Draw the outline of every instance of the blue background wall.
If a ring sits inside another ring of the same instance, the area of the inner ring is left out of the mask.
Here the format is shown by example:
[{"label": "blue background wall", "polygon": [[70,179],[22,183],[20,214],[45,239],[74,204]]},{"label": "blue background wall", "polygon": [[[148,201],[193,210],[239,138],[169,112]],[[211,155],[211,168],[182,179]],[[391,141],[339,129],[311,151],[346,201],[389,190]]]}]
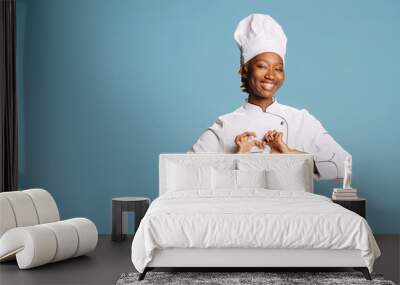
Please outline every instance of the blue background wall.
[{"label": "blue background wall", "polygon": [[[399,144],[400,98],[398,72],[400,61],[399,51],[400,1],[229,1],[81,0],[17,0],[18,74],[20,138],[20,188],[41,187],[49,190],[57,201],[63,218],[86,216],[96,223],[101,233],[111,232],[111,197],[131,195],[157,196],[159,153],[186,152],[203,131],[221,114],[229,112],[240,106],[245,96],[239,89],[239,53],[233,40],[233,32],[239,20],[253,12],[269,13],[281,23],[288,37],[287,79],[277,98],[281,103],[307,109],[318,118],[338,142],[353,155],[354,174],[353,181],[362,196],[368,199],[368,220],[376,233],[400,233]],[[336,182],[318,182],[317,192],[329,196]]]}]

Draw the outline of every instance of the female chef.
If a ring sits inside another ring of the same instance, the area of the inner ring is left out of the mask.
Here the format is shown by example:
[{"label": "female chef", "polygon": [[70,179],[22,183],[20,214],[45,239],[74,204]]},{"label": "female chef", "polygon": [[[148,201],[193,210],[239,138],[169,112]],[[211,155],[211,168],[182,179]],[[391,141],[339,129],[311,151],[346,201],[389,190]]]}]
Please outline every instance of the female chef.
[{"label": "female chef", "polygon": [[276,93],[283,84],[285,77],[284,62],[287,40],[284,32],[280,25],[270,16],[261,14],[253,14],[240,21],[234,34],[234,38],[241,52],[241,65],[240,70],[242,91],[248,93],[248,97],[241,107],[230,113],[220,116],[215,123],[204,132],[193,146],[192,153],[209,152],[240,153],[257,152],[282,153],[290,154],[297,153],[310,153],[314,155],[316,175],[321,179],[336,179],[343,178],[343,167],[345,158],[349,155],[329,134],[323,127],[320,122],[305,109],[301,110],[278,103],[275,97]]}]

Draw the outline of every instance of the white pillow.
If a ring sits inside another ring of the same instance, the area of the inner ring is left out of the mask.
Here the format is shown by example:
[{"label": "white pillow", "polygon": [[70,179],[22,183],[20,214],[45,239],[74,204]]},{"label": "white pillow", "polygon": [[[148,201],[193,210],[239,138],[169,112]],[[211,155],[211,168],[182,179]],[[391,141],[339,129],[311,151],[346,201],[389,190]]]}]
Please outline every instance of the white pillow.
[{"label": "white pillow", "polygon": [[222,169],[218,169],[212,168],[212,178],[213,184],[212,188],[215,190],[236,190],[242,188],[267,188],[267,178],[265,170],[238,170]]},{"label": "white pillow", "polygon": [[212,168],[212,187],[214,190],[223,189],[236,190],[237,186],[236,177],[236,170],[228,169],[218,169]]},{"label": "white pillow", "polygon": [[309,183],[309,178],[306,176],[305,165],[304,163],[300,164],[294,165],[291,168],[281,169],[280,170],[276,169],[272,169],[267,171],[267,179],[268,183],[267,187],[268,189],[279,190],[302,191],[307,191],[307,186]]},{"label": "white pillow", "polygon": [[197,189],[200,190],[200,189],[211,190],[211,167],[205,166],[198,166],[179,164],[174,163],[170,162],[168,166],[167,177],[167,191],[181,191]]},{"label": "white pillow", "polygon": [[236,170],[237,176],[237,188],[267,188],[268,183],[267,182],[267,173],[265,169],[263,170]]},{"label": "white pillow", "polygon": [[277,157],[276,159],[246,159],[238,160],[237,166],[241,170],[254,170],[265,169],[266,173],[267,189],[276,190],[307,191],[311,186],[312,181],[308,175],[309,172],[306,160],[290,160]]}]

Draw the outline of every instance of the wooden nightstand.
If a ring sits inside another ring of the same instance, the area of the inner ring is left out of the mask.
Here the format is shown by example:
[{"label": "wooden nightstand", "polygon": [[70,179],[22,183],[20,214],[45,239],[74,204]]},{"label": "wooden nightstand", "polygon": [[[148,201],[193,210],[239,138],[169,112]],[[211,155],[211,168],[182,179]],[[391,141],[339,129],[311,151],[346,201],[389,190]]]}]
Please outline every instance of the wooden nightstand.
[{"label": "wooden nightstand", "polygon": [[362,198],[357,198],[359,199],[349,200],[342,200],[332,199],[333,202],[338,204],[345,208],[350,210],[358,214],[364,218],[366,218],[366,199]]}]

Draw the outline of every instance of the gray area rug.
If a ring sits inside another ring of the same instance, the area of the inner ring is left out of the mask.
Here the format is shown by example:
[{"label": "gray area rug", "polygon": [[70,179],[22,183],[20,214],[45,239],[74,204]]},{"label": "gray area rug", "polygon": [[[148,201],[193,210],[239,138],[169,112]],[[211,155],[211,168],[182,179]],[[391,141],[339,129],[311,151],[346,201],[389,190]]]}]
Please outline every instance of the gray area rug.
[{"label": "gray area rug", "polygon": [[169,284],[175,285],[194,284],[232,285],[230,284],[262,284],[275,285],[280,284],[284,285],[299,284],[325,284],[332,285],[363,284],[396,285],[392,281],[384,280],[381,275],[372,275],[373,281],[366,280],[361,272],[148,272],[144,280],[138,281],[138,273],[123,273],[115,285],[154,284],[160,285]]}]

